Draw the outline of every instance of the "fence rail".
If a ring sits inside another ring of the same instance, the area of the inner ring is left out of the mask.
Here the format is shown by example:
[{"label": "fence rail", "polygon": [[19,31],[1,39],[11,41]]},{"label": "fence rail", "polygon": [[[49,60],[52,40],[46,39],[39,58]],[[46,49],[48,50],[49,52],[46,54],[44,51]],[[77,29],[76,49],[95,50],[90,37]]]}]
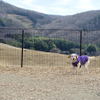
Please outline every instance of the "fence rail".
[{"label": "fence rail", "polygon": [[[58,53],[58,52],[62,54],[69,54],[73,52],[74,52],[80,55],[88,53],[87,54],[90,56],[98,56],[100,54],[99,50],[100,52],[100,30],[90,30],[68,29],[30,29],[12,28],[0,28],[0,43],[4,43],[2,44],[0,44],[1,45],[1,52],[0,56],[2,61],[2,57],[4,57],[4,60],[8,59],[3,56],[9,56],[10,58],[13,52],[11,48],[8,49],[10,50],[6,52],[6,50],[4,51],[2,51],[3,48],[2,47],[6,47],[7,50],[9,46],[7,46],[10,45],[14,47],[12,48],[17,47],[15,50],[18,55],[14,56],[16,57],[20,57],[17,60],[20,62],[22,62],[18,64],[22,66],[20,67],[23,67],[24,58],[27,59],[24,56],[24,51],[25,49],[29,50],[33,50],[49,52],[54,52]],[[10,63],[13,65],[13,64],[11,61]],[[15,58],[14,65],[16,60]],[[9,44],[7,45],[4,44]],[[18,54],[17,52],[18,50]],[[21,56],[20,54],[21,52]],[[20,48],[22,49],[19,49]],[[27,60],[26,61],[27,63]],[[8,62],[9,64],[9,61]]]}]

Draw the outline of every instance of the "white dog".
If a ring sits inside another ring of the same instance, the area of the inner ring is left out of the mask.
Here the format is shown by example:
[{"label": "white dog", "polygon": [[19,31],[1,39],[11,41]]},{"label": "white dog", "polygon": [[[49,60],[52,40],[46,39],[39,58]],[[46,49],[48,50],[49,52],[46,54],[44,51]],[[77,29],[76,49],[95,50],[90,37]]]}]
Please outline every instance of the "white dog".
[{"label": "white dog", "polygon": [[71,62],[73,66],[73,69],[72,74],[76,73],[75,72],[75,68],[76,70],[77,75],[78,73],[79,68],[81,68],[81,66],[84,66],[87,71],[87,74],[89,74],[88,68],[89,62],[89,57],[85,55],[80,56],[76,54],[72,54],[67,57],[70,58],[71,58]]}]

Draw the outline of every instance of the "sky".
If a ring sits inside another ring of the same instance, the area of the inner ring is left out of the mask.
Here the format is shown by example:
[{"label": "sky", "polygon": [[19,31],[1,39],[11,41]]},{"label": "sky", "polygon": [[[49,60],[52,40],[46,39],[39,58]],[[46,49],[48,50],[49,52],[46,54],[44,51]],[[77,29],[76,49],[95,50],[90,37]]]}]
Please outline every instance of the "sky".
[{"label": "sky", "polygon": [[11,4],[16,6],[19,7],[26,9],[32,10],[43,13],[47,14],[58,15],[71,15],[82,12],[93,10],[100,10],[100,0],[2,0],[4,1]]}]

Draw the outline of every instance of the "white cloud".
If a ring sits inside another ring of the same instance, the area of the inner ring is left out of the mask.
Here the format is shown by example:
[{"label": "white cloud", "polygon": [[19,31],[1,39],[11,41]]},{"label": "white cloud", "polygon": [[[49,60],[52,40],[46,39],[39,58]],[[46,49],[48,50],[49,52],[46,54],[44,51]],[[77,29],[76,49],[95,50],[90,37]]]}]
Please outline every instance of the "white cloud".
[{"label": "white cloud", "polygon": [[86,10],[90,10],[95,9],[94,4],[93,6],[92,0],[80,0],[79,3],[79,4],[78,8]]},{"label": "white cloud", "polygon": [[65,14],[65,12],[69,12],[66,10],[69,9],[65,6],[69,6],[73,0],[52,0],[54,1],[48,0],[40,0],[42,1],[36,0],[24,0],[20,2],[24,5],[26,5],[26,7],[32,10],[33,10],[44,13],[50,14],[54,14],[61,15]]},{"label": "white cloud", "polygon": [[[68,15],[73,14],[84,11],[97,9],[96,4],[95,2],[98,0],[21,0],[20,1],[19,0],[20,4],[19,6],[21,7],[22,6],[24,8],[34,10],[42,13],[60,15]],[[99,4],[100,2],[99,0],[97,4]],[[15,5],[18,5],[19,4],[18,2],[18,4]]]},{"label": "white cloud", "polygon": [[35,0],[23,0],[19,1],[23,4],[24,4],[28,6],[32,6],[32,2],[33,4]]},{"label": "white cloud", "polygon": [[58,0],[57,2],[57,6],[58,5],[62,6],[72,4],[70,3],[74,0]]}]

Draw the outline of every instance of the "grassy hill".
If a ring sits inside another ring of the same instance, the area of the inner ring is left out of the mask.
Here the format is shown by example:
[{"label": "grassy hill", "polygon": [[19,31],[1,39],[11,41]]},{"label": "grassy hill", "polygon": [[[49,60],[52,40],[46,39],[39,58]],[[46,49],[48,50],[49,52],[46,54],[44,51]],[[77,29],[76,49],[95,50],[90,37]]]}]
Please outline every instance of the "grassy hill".
[{"label": "grassy hill", "polygon": [[[32,50],[24,49],[24,66],[66,66],[70,63],[67,61],[67,57],[66,55],[62,55],[54,53],[48,53]],[[15,66],[20,66],[21,62],[21,49],[19,48],[14,47],[4,44],[0,43],[0,65],[9,66],[9,65],[12,66],[10,65]]]},{"label": "grassy hill", "polygon": [[[62,67],[66,66],[65,67],[71,66],[70,61],[71,60],[67,58],[67,55],[63,55],[55,53],[49,53],[43,52],[32,50],[24,49],[24,66],[44,66],[42,67],[46,66],[50,67],[55,66]],[[4,44],[0,43],[0,65],[3,66],[20,66],[21,62],[21,50],[22,49],[18,48]],[[93,68],[98,67],[100,67],[100,56],[96,57],[90,57],[90,64],[89,66]]]},{"label": "grassy hill", "polygon": [[40,13],[33,11],[20,8],[17,7],[2,1],[0,1],[0,26],[3,27],[15,27],[20,28],[18,27],[23,28],[50,28],[48,29],[57,28],[59,29],[64,28],[81,29],[100,29],[100,10],[89,11],[76,14],[68,16],[67,14],[67,16],[49,15],[41,13]]}]

